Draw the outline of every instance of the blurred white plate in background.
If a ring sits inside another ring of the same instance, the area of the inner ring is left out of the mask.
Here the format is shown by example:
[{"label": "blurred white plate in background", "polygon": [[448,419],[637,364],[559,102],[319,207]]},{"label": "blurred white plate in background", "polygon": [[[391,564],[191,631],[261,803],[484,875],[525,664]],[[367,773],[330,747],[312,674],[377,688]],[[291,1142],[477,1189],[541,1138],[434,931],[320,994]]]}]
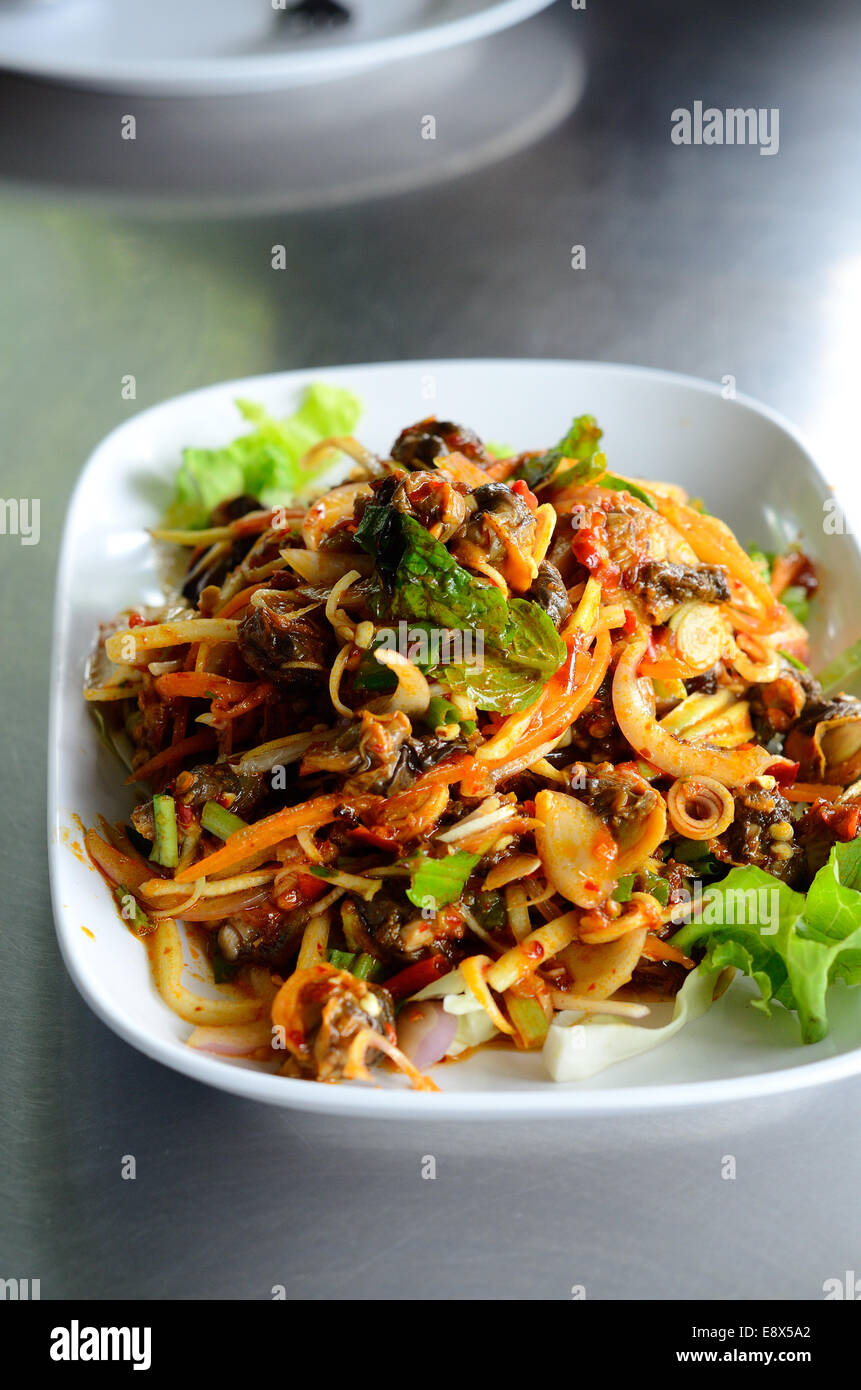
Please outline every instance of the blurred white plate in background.
[{"label": "blurred white plate in background", "polygon": [[[119,131],[129,107],[127,96],[45,85],[14,76],[0,84],[0,129],[14,130],[14,137],[0,142],[0,177],[48,187],[59,186],[149,217],[252,216],[272,211],[301,211],[401,193],[469,174],[535,143],[568,116],[582,94],[585,77],[574,12],[556,8],[521,25],[456,48],[348,74],[318,90],[303,86],[230,97],[201,96],[191,99],[139,94],[133,105],[139,138],[132,144],[120,138],[105,139],[105,130]],[[423,137],[426,113],[435,115],[434,139]]]},{"label": "blurred white plate in background", "polygon": [[302,83],[323,81],[384,63],[424,55],[483,37],[516,24],[548,6],[553,0],[340,0],[350,14],[349,22],[330,28],[313,28],[301,35],[284,17],[280,4],[289,9],[292,0],[203,0],[8,0],[0,5],[0,66],[37,76],[103,89],[166,95],[224,94],[275,89]]},{"label": "blurred white plate in background", "polygon": [[[861,561],[857,534],[824,536],[822,507],[832,492],[795,430],[774,413],[743,398],[724,400],[719,386],[670,373],[596,363],[486,360],[378,364],[292,372],[224,383],[169,400],[123,423],[93,452],[69,505],[57,578],[50,737],[49,820],[51,874],[56,927],[65,962],[84,999],[111,1028],[145,1054],[210,1085],[269,1103],[332,1114],[444,1120],[623,1113],[784,1093],[861,1071],[861,991],[835,986],[829,997],[830,1036],[814,1046],[799,1046],[796,1019],[778,1007],[770,1020],[750,1007],[751,982],[737,981],[709,1012],[663,1046],[579,1083],[558,1085],[549,1080],[538,1054],[485,1049],[454,1065],[433,1068],[441,1093],[411,1093],[381,1073],[379,1086],[327,1085],[276,1076],[189,1049],[183,1041],[191,1029],[164,1005],[151,982],[145,950],[122,923],[105,883],[80,849],[80,822],[127,817],[131,802],[118,761],[102,745],[81,695],[84,663],[100,621],[126,606],[159,601],[160,580],[148,528],[156,523],[169,496],[184,445],[218,446],[241,430],[235,398],[259,400],[278,416],[290,413],[308,382],[325,379],[356,391],[365,407],[357,433],[373,449],[386,452],[401,427],[434,411],[520,450],[550,443],[575,413],[594,412],[604,428],[610,463],[623,474],[644,474],[679,482],[747,538],[781,548],[799,536],[816,563],[823,588],[811,626],[815,667],[857,638]],[[857,498],[848,518],[859,530]]]}]

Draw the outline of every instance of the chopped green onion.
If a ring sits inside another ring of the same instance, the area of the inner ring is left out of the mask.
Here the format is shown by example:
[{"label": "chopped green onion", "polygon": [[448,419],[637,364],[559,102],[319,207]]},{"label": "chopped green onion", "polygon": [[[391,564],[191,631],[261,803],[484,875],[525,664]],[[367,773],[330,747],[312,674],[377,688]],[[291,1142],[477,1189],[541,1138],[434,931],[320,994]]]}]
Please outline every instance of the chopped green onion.
[{"label": "chopped green onion", "polygon": [[338,969],[350,972],[356,979],[376,981],[384,972],[384,966],[375,957],[366,952],[342,951],[334,948],[329,950],[328,957],[329,963]]},{"label": "chopped green onion", "polygon": [[353,675],[353,685],[356,690],[363,693],[370,692],[391,693],[397,688],[398,682],[395,673],[390,669],[378,662],[371,651],[362,652],[358,666]]},{"label": "chopped green onion", "polygon": [[176,868],[179,862],[177,824],[175,802],[171,795],[156,794],[153,798],[153,814],[155,834],[153,849],[150,856],[151,860],[165,867]]},{"label": "chopped green onion", "polygon": [[352,968],[352,973],[357,979],[374,981],[378,979],[383,972],[382,963],[368,953],[363,952],[359,956]]},{"label": "chopped green onion", "polygon": [[356,953],[331,949],[328,954],[329,963],[333,965],[336,969],[351,971],[356,958]]},{"label": "chopped green onion", "polygon": [[432,696],[428,708],[424,716],[424,722],[432,729],[453,724],[460,724],[460,714],[456,707],[442,696]]},{"label": "chopped green onion", "polygon": [[672,850],[672,857],[680,863],[693,864],[702,859],[707,858],[710,852],[707,841],[700,840],[680,839],[674,846]]},{"label": "chopped green onion", "polygon": [[205,803],[201,816],[201,824],[203,829],[223,840],[227,840],[231,835],[247,826],[247,822],[238,816],[221,806],[218,802],[210,800]]},{"label": "chopped green onion", "polygon": [[667,907],[669,896],[670,886],[667,880],[659,876],[648,873],[643,874],[645,882],[645,891],[655,898],[663,907]]},{"label": "chopped green onion", "polygon": [[442,726],[459,725],[466,734],[474,732],[476,728],[475,721],[464,718],[453,704],[442,696],[432,696],[428,708],[423,718],[428,727],[434,730]]},{"label": "chopped green onion", "polygon": [[804,663],[792,654],[782,649],[778,649],[778,654],[786,660],[793,667],[801,671],[808,671],[809,669]]},{"label": "chopped green onion", "polygon": [[504,997],[510,1019],[516,1030],[521,1046],[526,1049],[534,1049],[540,1047],[548,1032],[549,1022],[544,1010],[538,1000],[532,997],[514,995],[509,990]]},{"label": "chopped green onion", "polygon": [[619,881],[616,889],[612,895],[613,900],[621,903],[629,901],[632,896],[635,877],[633,874],[622,875]]},{"label": "chopped green onion", "polygon": [[[138,936],[145,936],[154,930],[154,925],[140,907],[130,889],[125,884],[119,884],[112,891],[123,918],[134,930]],[[129,917],[127,909],[130,902],[133,906],[133,915]]]}]

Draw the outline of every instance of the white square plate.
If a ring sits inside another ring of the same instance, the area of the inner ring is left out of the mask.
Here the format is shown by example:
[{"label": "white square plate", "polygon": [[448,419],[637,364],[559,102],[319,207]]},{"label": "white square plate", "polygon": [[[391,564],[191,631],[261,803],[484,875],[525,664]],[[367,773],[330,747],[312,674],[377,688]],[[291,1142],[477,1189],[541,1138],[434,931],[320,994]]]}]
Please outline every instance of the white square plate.
[{"label": "white square plate", "polygon": [[402,426],[432,413],[472,426],[485,438],[519,449],[547,446],[562,434],[573,415],[588,412],[599,417],[612,470],[679,482],[734,528],[743,543],[753,539],[780,548],[800,536],[822,579],[812,622],[814,667],[820,666],[860,635],[861,553],[852,534],[826,534],[823,522],[833,493],[793,428],[764,407],[742,398],[724,399],[718,386],[673,374],[596,363],[489,360],[364,365],[279,374],[221,384],[179,397],[137,415],[112,433],[90,457],[69,506],[57,579],[50,742],[49,829],[52,886],[57,931],[65,963],[84,998],[110,1027],[143,1052],[190,1076],[232,1092],[282,1105],[341,1114],[443,1119],[631,1111],[741,1098],[793,1089],[861,1071],[861,992],[834,986],[829,999],[832,1033],[817,1046],[800,1046],[795,1018],[776,1007],[770,1020],[750,1008],[751,986],[737,981],[706,1016],[688,1026],[664,1046],[580,1083],[557,1085],[547,1078],[538,1055],[491,1049],[433,1070],[442,1093],[414,1093],[381,1075],[381,1086],[327,1085],[288,1079],[190,1050],[183,1042],[190,1029],[161,1002],[151,983],[145,951],[121,923],[108,890],[81,850],[80,825],[127,815],[131,805],[121,767],[101,745],[81,694],[84,666],[100,621],[127,606],[161,601],[159,576],[147,528],[157,523],[169,497],[184,445],[217,446],[242,432],[234,398],[258,399],[277,415],[289,414],[310,382],[323,379],[355,390],[366,407],[357,433],[372,448],[385,453]]}]

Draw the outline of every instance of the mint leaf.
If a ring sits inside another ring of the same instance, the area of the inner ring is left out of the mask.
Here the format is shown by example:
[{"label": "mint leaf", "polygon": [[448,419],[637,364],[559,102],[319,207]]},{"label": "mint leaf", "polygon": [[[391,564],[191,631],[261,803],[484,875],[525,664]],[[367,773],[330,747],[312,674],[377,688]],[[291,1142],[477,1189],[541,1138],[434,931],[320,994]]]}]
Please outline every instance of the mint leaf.
[{"label": "mint leaf", "polygon": [[559,482],[573,481],[575,477],[585,482],[604,471],[606,464],[605,456],[598,453],[598,445],[603,433],[592,415],[584,415],[574,419],[568,431],[558,444],[544,453],[524,461],[516,471],[515,477],[524,479],[531,489],[551,476],[563,458],[575,460],[577,467],[567,470]]},{"label": "mint leaf", "polygon": [[706,969],[736,966],[757,983],[762,997],[754,1005],[769,1013],[772,998],[797,1014],[804,1043],[818,1042],[828,1034],[826,995],[829,983],[837,977],[849,985],[861,984],[861,893],[856,885],[861,885],[861,843],[854,842],[833,848],[827,864],[816,875],[806,898],[769,874],[752,867],[733,869],[720,884],[712,885],[703,896],[701,916],[674,935],[671,942],[687,954],[694,945],[704,945]]},{"label": "mint leaf", "polygon": [[480,655],[476,643],[474,664],[444,662],[433,656],[429,663],[418,662],[426,672],[450,688],[467,694],[481,710],[508,713],[524,710],[536,701],[544,685],[565,659],[566,647],[548,615],[537,603],[518,597],[507,600],[498,586],[475,579],[415,518],[378,506],[377,512],[388,511],[390,522],[377,518],[373,523],[374,535],[385,537],[387,564],[399,548],[386,615],[392,622],[405,621],[413,628],[429,631],[481,633],[483,651]]}]

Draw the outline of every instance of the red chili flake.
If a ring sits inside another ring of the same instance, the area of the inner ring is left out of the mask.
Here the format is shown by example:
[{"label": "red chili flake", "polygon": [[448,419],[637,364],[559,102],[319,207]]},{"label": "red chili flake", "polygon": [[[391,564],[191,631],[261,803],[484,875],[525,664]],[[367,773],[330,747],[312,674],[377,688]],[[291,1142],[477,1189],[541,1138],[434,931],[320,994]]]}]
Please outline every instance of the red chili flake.
[{"label": "red chili flake", "polygon": [[633,633],[637,625],[637,621],[636,616],[632,610],[626,609],[624,611],[625,614],[624,629],[627,634]]},{"label": "red chili flake", "polygon": [[538,504],[538,499],[532,492],[524,479],[517,479],[511,486],[511,490],[525,501],[527,505],[533,512],[537,510]]},{"label": "red chili flake", "polygon": [[141,625],[149,626],[154,625],[154,620],[145,618],[137,612],[133,612],[128,619],[128,627],[131,629]]},{"label": "red chili flake", "polygon": [[178,823],[185,829],[193,822],[193,812],[191,806],[181,802],[176,805],[176,814]]},{"label": "red chili flake", "polygon": [[584,882],[584,887],[589,891],[597,891],[599,886],[595,881],[587,878]]},{"label": "red chili flake", "polygon": [[525,814],[530,817],[534,817],[536,809],[534,800],[527,800],[522,803],[522,808]]},{"label": "red chili flake", "polygon": [[590,571],[598,567],[601,562],[601,556],[594,542],[593,533],[585,530],[579,532],[572,538],[571,549],[576,559]]},{"label": "red chili flake", "polygon": [[524,955],[531,960],[541,960],[546,952],[540,942],[534,941],[524,946]]}]

